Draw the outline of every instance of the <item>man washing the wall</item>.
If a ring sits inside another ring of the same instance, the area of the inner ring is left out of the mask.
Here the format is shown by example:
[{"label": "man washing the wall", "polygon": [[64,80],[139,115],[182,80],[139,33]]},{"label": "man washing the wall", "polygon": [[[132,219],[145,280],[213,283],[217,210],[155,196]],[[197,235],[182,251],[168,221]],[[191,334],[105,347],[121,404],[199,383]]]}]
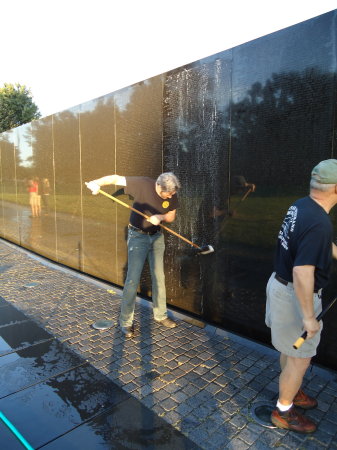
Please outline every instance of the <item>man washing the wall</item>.
[{"label": "man washing the wall", "polygon": [[164,326],[170,328],[176,327],[176,323],[167,317],[166,294],[164,268],[164,255],[165,245],[164,236],[159,226],[160,222],[171,222],[175,220],[178,203],[177,192],[180,187],[179,180],[172,172],[163,173],[155,180],[145,177],[127,177],[114,174],[91,181],[86,185],[94,195],[98,194],[101,187],[113,184],[124,187],[124,192],[134,198],[134,208],[148,216],[147,220],[139,214],[132,211],[130,217],[130,222],[128,226],[128,269],[123,292],[119,322],[121,330],[126,338],[132,338],[134,334],[134,313],[137,289],[146,259],[149,263],[152,282],[152,295],[154,320]]}]

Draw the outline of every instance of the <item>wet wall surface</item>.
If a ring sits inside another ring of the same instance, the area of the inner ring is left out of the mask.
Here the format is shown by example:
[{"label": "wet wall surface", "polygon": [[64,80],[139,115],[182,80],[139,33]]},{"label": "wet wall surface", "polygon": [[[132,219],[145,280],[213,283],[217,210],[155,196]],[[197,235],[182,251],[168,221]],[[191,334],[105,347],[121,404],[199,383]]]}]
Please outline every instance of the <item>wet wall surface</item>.
[{"label": "wet wall surface", "polygon": [[0,417],[1,448],[13,450],[24,448],[22,438],[33,448],[59,449],[130,448],[161,448],[165,449],[180,448],[197,449],[197,446],[150,410],[102,374],[81,357],[74,353],[10,304],[0,298],[0,410],[3,416]]},{"label": "wet wall surface", "polygon": [[[264,323],[265,287],[273,268],[273,258],[277,235],[285,213],[295,199],[307,195],[311,170],[320,160],[336,157],[337,39],[336,10],[323,15],[147,80],[116,92],[9,131],[0,135],[0,236],[51,259],[122,287],[127,269],[126,234],[129,210],[102,196],[93,197],[83,183],[108,174],[149,176],[155,178],[163,171],[173,171],[182,182],[177,220],[170,227],[199,245],[213,245],[214,254],[198,257],[190,246],[175,236],[166,235],[166,269],[167,300],[170,305],[193,314],[204,320],[266,343],[270,343],[270,333]],[[337,350],[334,329],[337,313],[331,310],[325,322],[318,362],[337,369],[335,356]],[[29,204],[28,184],[37,177],[42,212],[36,218]],[[149,270],[145,268],[139,289],[143,296],[152,297]],[[327,303],[337,292],[336,271],[334,266],[330,284],[323,295]],[[121,192],[116,193],[122,201],[132,205],[132,200]],[[336,212],[330,214],[336,231]],[[107,186],[106,191],[113,194],[117,189]]]}]

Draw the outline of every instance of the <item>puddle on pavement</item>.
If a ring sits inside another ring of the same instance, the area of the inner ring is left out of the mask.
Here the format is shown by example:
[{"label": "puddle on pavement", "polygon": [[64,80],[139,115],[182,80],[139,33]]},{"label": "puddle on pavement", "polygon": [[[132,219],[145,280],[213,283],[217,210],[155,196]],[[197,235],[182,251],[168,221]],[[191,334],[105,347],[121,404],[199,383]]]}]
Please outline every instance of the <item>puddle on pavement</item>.
[{"label": "puddle on pavement", "polygon": [[[74,353],[9,303],[3,300],[0,318],[0,410],[32,447],[36,448],[45,445],[46,450],[65,448],[69,450],[117,447],[146,449],[153,448],[170,450],[174,448],[194,450],[199,448],[182,434],[106,377],[82,358]],[[22,445],[5,424],[0,422],[1,448],[22,449]],[[146,374],[149,379],[154,379],[160,374],[152,370]]]},{"label": "puddle on pavement", "polygon": [[87,420],[130,397],[131,396],[121,389],[90,365],[86,364],[28,388],[0,400],[0,409],[6,416],[18,429],[21,433],[34,448],[38,447],[63,434]]},{"label": "puddle on pavement", "polygon": [[10,304],[6,304],[1,308],[0,321],[0,327],[2,326],[9,325],[27,320],[27,317],[21,312],[11,305]]},{"label": "puddle on pavement", "polygon": [[0,357],[0,398],[16,392],[35,383],[40,382],[84,363],[83,359],[65,348],[62,344],[55,340],[44,342],[10,354]]},{"label": "puddle on pavement", "polygon": [[145,449],[167,450],[178,449],[195,450],[200,448],[178,431],[134,398],[130,397],[129,399],[117,405],[107,412],[84,424],[53,442],[46,446],[46,450],[58,450],[63,447],[69,450],[90,450],[98,448]]},{"label": "puddle on pavement", "polygon": [[27,321],[21,323],[0,327],[0,355],[9,353],[10,351],[14,351],[52,338],[51,334],[44,330],[35,323],[31,321]]}]

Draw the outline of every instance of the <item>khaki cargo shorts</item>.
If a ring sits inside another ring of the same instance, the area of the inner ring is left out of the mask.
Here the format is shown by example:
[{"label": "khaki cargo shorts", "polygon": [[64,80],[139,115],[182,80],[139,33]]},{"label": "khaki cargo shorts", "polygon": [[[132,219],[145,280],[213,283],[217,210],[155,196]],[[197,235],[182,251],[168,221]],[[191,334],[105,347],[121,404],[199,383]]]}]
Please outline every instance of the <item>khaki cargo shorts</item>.
[{"label": "khaki cargo shorts", "polygon": [[[267,326],[271,328],[272,345],[280,352],[291,357],[307,358],[315,356],[319,342],[322,328],[313,338],[307,339],[299,349],[295,350],[293,344],[303,332],[302,314],[301,309],[292,284],[291,282],[286,286],[282,284],[274,278],[275,273],[273,273],[268,282],[266,291],[267,297],[265,321]],[[314,295],[314,308],[316,317],[322,310],[321,291]]]}]

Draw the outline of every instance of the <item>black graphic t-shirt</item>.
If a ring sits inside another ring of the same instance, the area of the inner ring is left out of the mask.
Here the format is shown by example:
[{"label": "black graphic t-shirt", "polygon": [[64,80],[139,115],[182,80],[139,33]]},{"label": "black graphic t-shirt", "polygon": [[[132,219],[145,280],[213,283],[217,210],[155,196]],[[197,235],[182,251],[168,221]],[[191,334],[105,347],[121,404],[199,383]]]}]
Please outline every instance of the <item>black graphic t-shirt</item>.
[{"label": "black graphic t-shirt", "polygon": [[319,289],[325,287],[328,281],[332,259],[332,251],[333,229],[330,217],[322,207],[308,196],[298,200],[290,207],[285,217],[280,230],[278,238],[278,243],[275,260],[275,272],[284,279],[291,282],[293,281],[292,271],[294,266],[310,265],[315,266],[315,289]]},{"label": "black graphic t-shirt", "polygon": [[[169,211],[177,209],[178,205],[178,198],[175,193],[170,199],[162,199],[157,193],[155,189],[156,181],[147,177],[126,177],[126,186],[123,191],[134,198],[133,207],[148,216],[151,216],[157,214],[165,214]],[[130,224],[144,231],[151,232],[158,231],[161,227],[153,225],[140,215],[132,211],[130,217]]]}]

